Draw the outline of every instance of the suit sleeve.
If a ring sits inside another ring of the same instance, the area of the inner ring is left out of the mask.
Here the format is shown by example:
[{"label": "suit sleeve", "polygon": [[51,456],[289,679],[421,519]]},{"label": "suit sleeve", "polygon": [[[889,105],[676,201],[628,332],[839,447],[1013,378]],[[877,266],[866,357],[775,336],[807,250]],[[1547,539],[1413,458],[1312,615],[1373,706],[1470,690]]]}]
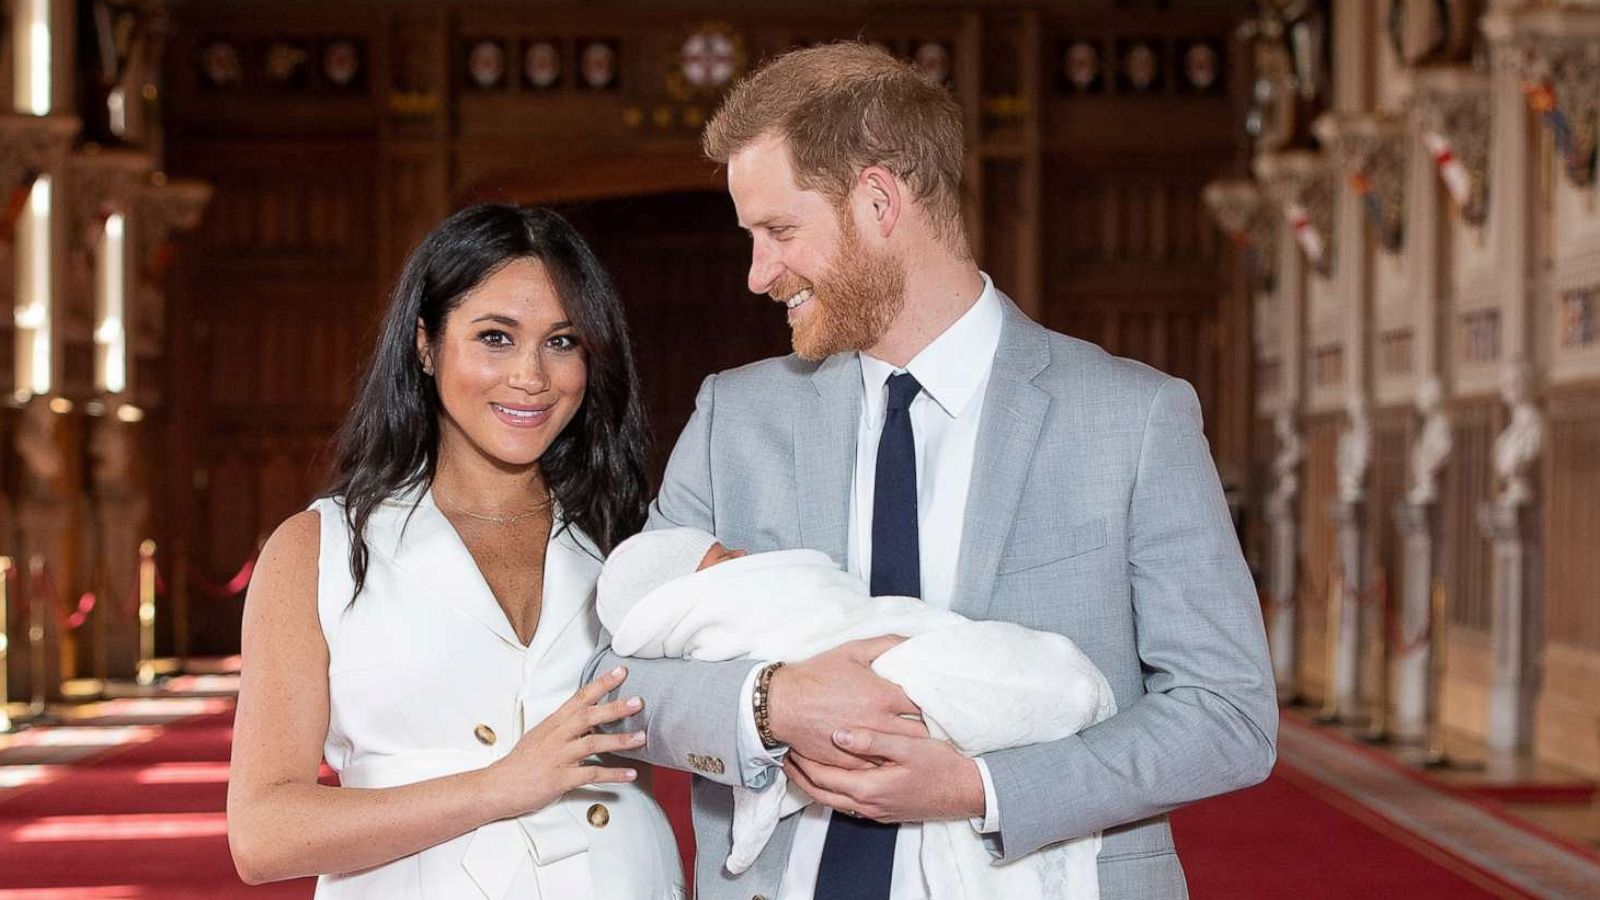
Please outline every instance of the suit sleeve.
[{"label": "suit sleeve", "polygon": [[985,756],[999,798],[1001,839],[987,841],[997,858],[1014,859],[1047,845],[1160,814],[1190,802],[1264,781],[1276,759],[1277,705],[1257,596],[1237,541],[1203,432],[1198,399],[1188,383],[1170,378],[1155,393],[1147,417],[1130,503],[1127,552],[1137,640],[1146,694],[1111,718],[1065,740],[996,752]]},{"label": "suit sleeve", "polygon": [[[735,719],[746,675],[759,663],[747,660],[712,663],[671,659],[634,659],[621,657],[611,651],[609,635],[602,635],[602,649],[590,660],[584,679],[619,665],[626,665],[630,675],[613,696],[640,696],[644,702],[641,713],[601,729],[610,732],[645,730],[647,743],[641,750],[624,754],[651,764],[688,770],[722,784],[734,785],[742,783]],[[646,528],[692,527],[714,533],[710,455],[715,374],[705,379],[697,396],[695,411],[681,435],[670,458],[661,490],[652,506]]]}]

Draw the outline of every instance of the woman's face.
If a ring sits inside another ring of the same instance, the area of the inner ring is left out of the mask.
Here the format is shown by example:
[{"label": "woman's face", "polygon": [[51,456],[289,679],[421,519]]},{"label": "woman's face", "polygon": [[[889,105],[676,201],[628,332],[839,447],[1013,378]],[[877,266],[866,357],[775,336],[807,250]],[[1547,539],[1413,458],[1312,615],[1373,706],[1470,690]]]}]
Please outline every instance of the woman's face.
[{"label": "woman's face", "polygon": [[538,259],[513,259],[481,282],[446,316],[436,340],[430,345],[419,322],[417,338],[419,354],[435,380],[442,403],[441,449],[472,450],[505,467],[525,467],[534,464],[577,413],[584,399],[587,376],[586,358],[547,269]]}]

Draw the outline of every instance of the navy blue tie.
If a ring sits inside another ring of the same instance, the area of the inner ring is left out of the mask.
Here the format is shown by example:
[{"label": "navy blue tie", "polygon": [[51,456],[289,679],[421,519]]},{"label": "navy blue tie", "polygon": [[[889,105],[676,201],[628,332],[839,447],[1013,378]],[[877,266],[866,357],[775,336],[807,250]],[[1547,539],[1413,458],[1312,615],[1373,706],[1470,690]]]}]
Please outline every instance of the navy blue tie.
[{"label": "navy blue tie", "polygon": [[[888,378],[888,401],[877,453],[872,522],[872,561],[870,585],[873,596],[921,596],[915,444],[908,408],[922,387],[908,372]],[[814,900],[888,900],[899,826],[836,814],[830,820],[820,862]]]}]

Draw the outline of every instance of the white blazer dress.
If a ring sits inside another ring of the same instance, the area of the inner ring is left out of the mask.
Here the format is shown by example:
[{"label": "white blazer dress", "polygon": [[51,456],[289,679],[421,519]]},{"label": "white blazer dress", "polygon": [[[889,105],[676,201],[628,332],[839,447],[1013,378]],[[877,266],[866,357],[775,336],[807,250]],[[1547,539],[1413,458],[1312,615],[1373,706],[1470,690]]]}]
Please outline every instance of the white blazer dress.
[{"label": "white blazer dress", "polygon": [[[467,549],[425,489],[381,504],[367,524],[369,564],[364,590],[353,604],[348,558],[351,536],[338,500],[322,499],[313,504],[321,519],[317,610],[329,652],[330,717],[324,756],[345,787],[389,788],[484,767],[510,752],[516,741],[572,695],[601,635],[592,595],[602,563],[591,541],[574,527],[562,531],[559,516],[547,549],[541,617],[531,645],[522,646]],[[660,808],[639,784],[576,789],[542,810],[487,825],[421,852],[360,872],[319,878],[315,897],[414,900],[425,898],[535,898],[539,900],[680,900],[685,892],[674,838]]]}]

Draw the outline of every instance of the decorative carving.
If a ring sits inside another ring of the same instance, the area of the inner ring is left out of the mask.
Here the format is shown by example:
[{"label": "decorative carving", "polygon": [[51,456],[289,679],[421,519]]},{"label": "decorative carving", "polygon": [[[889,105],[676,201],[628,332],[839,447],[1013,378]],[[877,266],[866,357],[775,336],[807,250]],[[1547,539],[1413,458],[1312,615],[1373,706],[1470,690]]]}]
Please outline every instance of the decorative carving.
[{"label": "decorative carving", "polygon": [[1435,70],[1419,74],[1417,90],[1412,99],[1412,114],[1423,141],[1463,221],[1472,226],[1482,226],[1487,217],[1489,148],[1491,127],[1489,78],[1485,75],[1454,70]]},{"label": "decorative carving", "polygon": [[131,212],[135,194],[147,180],[153,165],[152,157],[141,153],[96,148],[70,156],[66,166],[71,185],[67,203],[69,251],[83,260],[87,256],[83,266],[92,272],[92,255],[105,219],[114,212]]},{"label": "decorative carving", "polygon": [[1568,178],[1575,186],[1586,187],[1594,183],[1596,171],[1597,130],[1600,126],[1600,34],[1522,33],[1516,40],[1514,51],[1505,57],[1521,82],[1531,108],[1539,114],[1553,135]]},{"label": "decorative carving", "polygon": [[1405,213],[1405,185],[1407,165],[1407,136],[1400,121],[1364,113],[1324,114],[1313,126],[1314,132],[1349,179],[1379,237],[1380,245],[1390,253],[1397,253],[1403,245]]},{"label": "decorative carving", "polygon": [[1279,208],[1313,269],[1325,277],[1331,275],[1335,255],[1333,241],[1335,194],[1333,179],[1334,170],[1321,155],[1305,151],[1288,151],[1257,156],[1254,169],[1268,195]]},{"label": "decorative carving", "polygon": [[1495,503],[1502,508],[1525,506],[1533,500],[1533,493],[1529,481],[1530,470],[1541,454],[1544,434],[1544,417],[1534,404],[1531,394],[1531,374],[1525,360],[1509,360],[1502,371],[1501,397],[1511,413],[1509,422],[1496,438],[1493,448],[1494,467],[1504,486]]},{"label": "decorative carving", "polygon": [[1319,112],[1327,92],[1328,34],[1327,4],[1322,0],[1257,0],[1258,14],[1239,28],[1239,37],[1250,45],[1256,79],[1252,88],[1253,103],[1246,120],[1246,129],[1260,151],[1274,151],[1306,144],[1304,125]]},{"label": "decorative carving", "polygon": [[1443,403],[1443,387],[1437,376],[1429,376],[1419,383],[1416,399],[1416,408],[1422,419],[1421,431],[1410,453],[1410,487],[1407,494],[1407,502],[1415,507],[1436,503],[1438,499],[1438,476],[1452,450],[1453,436]]},{"label": "decorative carving", "polygon": [[1250,264],[1252,278],[1258,289],[1270,290],[1275,277],[1277,221],[1271,205],[1256,182],[1246,179],[1210,181],[1203,190],[1202,196],[1216,221],[1226,234],[1246,251]]},{"label": "decorative carving", "polygon": [[[68,116],[38,116],[16,114],[0,116],[0,191],[13,196],[6,202],[13,208],[20,206],[19,197],[24,199],[34,179],[40,175],[57,170],[67,156],[80,128],[79,119]],[[11,240],[10,226],[8,222],[0,227],[0,239]]]},{"label": "decorative carving", "polygon": [[1298,468],[1304,455],[1303,442],[1297,430],[1294,414],[1281,410],[1274,418],[1273,427],[1277,442],[1277,451],[1272,462],[1273,486],[1267,501],[1267,513],[1269,520],[1279,527],[1294,520],[1294,501],[1299,491]]},{"label": "decorative carving", "polygon": [[1480,4],[1474,0],[1391,0],[1388,27],[1391,49],[1404,65],[1412,66],[1463,63],[1470,61]]},{"label": "decorative carving", "polygon": [[59,445],[58,437],[60,416],[51,409],[46,398],[34,398],[22,408],[14,445],[18,457],[22,463],[22,494],[28,501],[47,502],[57,499],[64,489],[63,481],[66,473],[66,462]]},{"label": "decorative carving", "polygon": [[[159,173],[139,189],[134,201],[130,258],[137,271],[133,282],[136,300],[130,308],[134,310],[130,333],[130,350],[147,341],[158,346],[164,332],[165,308],[164,279],[175,253],[174,234],[195,230],[212,195],[211,186],[197,181],[169,181]],[[137,389],[148,387],[135,380],[129,381]]]},{"label": "decorative carving", "polygon": [[1346,406],[1349,423],[1347,429],[1339,435],[1336,453],[1336,474],[1339,502],[1347,506],[1357,504],[1363,499],[1365,482],[1370,462],[1373,438],[1371,422],[1364,397],[1358,392],[1352,392],[1348,397]]}]

